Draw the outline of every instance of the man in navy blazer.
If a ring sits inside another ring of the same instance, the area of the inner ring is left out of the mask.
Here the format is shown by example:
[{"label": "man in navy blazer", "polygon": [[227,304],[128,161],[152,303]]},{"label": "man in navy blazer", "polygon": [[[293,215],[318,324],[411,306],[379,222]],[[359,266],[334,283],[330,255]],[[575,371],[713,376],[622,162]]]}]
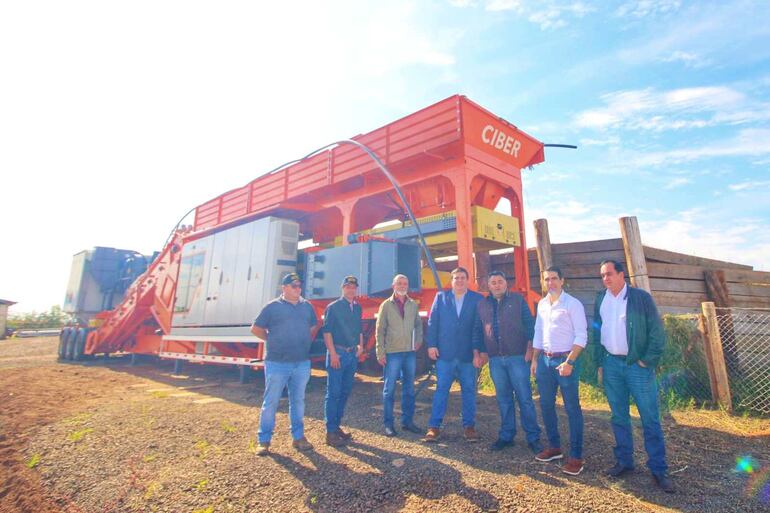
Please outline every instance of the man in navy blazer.
[{"label": "man in navy blazer", "polygon": [[439,292],[434,300],[428,320],[427,340],[428,356],[436,362],[437,388],[433,398],[429,428],[422,441],[435,442],[439,439],[441,426],[446,409],[450,388],[457,374],[461,387],[462,409],[462,418],[465,439],[470,442],[477,442],[479,438],[475,429],[477,369],[481,362],[479,355],[483,348],[473,347],[473,331],[476,315],[477,305],[484,297],[480,294],[468,289],[469,274],[466,269],[459,267],[452,271],[451,290]]}]

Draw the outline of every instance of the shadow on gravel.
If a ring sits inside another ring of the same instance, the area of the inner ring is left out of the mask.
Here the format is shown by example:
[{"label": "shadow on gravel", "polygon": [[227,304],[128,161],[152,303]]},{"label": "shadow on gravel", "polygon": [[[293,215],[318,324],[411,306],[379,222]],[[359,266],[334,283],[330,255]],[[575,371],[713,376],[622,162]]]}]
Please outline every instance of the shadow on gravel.
[{"label": "shadow on gravel", "polygon": [[[516,437],[516,446],[497,453],[488,452],[487,446],[496,438],[500,420],[494,397],[479,395],[477,405],[477,427],[483,442],[469,444],[462,439],[459,391],[451,392],[441,443],[430,445],[420,444],[418,435],[401,433],[399,439],[425,447],[437,456],[498,475],[523,475],[549,486],[568,490],[576,486],[589,487],[593,493],[615,496],[625,505],[630,500],[640,500],[685,512],[759,511],[765,506],[756,499],[757,492],[750,493],[750,476],[734,472],[737,457],[751,455],[765,469],[770,467],[770,436],[748,437],[692,425],[679,425],[671,415],[665,415],[663,421],[669,464],[678,493],[669,496],[658,490],[644,464],[646,460],[640,421],[634,416],[636,471],[620,480],[607,478],[603,471],[614,463],[612,451],[614,440],[607,411],[584,405],[585,429],[584,445],[585,471],[577,477],[565,476],[557,464],[536,462],[519,432]],[[355,442],[343,452],[359,459],[374,469],[367,473],[356,472],[315,452],[305,455],[313,465],[302,464],[288,457],[276,454],[271,456],[309,488],[307,507],[317,511],[349,510],[352,503],[360,510],[399,510],[410,494],[436,500],[451,494],[461,495],[480,509],[495,509],[497,499],[485,491],[467,487],[458,470],[436,458],[412,455],[409,451],[395,452]],[[252,408],[256,416],[262,399],[263,379],[258,373],[248,385],[238,385],[238,371],[231,367],[185,365],[181,377],[172,375],[173,363],[148,359],[132,367],[129,357],[121,356],[107,360],[86,361],[83,366],[101,366],[175,387],[203,384],[212,385],[195,392]],[[344,419],[345,427],[370,433],[380,433],[382,383],[371,380],[356,382]],[[316,373],[311,379],[306,404],[306,417],[323,421],[323,400],[326,378]],[[430,411],[431,390],[426,390],[420,395],[415,422],[426,427]],[[563,408],[557,408],[563,448],[567,451],[569,437]],[[286,403],[282,402],[279,412],[286,412]],[[403,460],[403,467],[393,465],[396,460]],[[315,429],[311,437],[323,436]]]},{"label": "shadow on gravel", "polygon": [[437,501],[448,495],[456,495],[465,499],[477,510],[498,510],[498,500],[488,492],[468,486],[464,483],[460,472],[448,465],[440,463],[433,459],[406,455],[365,444],[353,442],[339,451],[359,460],[374,470],[364,473],[350,470],[346,465],[332,461],[316,451],[310,451],[298,457],[305,457],[312,463],[310,467],[284,455],[274,453],[271,457],[304,485],[309,490],[306,505],[309,509],[320,512],[357,511],[399,511],[405,506],[410,495],[424,499]]}]

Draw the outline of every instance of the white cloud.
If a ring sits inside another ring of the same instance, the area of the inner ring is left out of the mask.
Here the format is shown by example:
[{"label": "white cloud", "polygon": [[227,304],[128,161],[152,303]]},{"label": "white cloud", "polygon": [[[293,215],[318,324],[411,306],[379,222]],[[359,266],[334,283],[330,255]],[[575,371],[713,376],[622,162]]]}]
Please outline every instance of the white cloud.
[{"label": "white cloud", "polygon": [[[662,91],[651,88],[613,92],[602,95],[601,100],[605,103],[604,107],[589,109],[574,115],[573,122],[578,128],[592,128],[596,129],[615,128],[635,129],[657,131],[691,128],[700,128],[720,123],[736,124],[750,119],[750,110],[742,117],[735,114],[733,110],[748,103],[744,94],[726,86],[710,86],[684,88]],[[703,118],[707,113],[712,115]]]},{"label": "white cloud", "polygon": [[716,142],[708,145],[642,154],[630,159],[624,159],[631,165],[640,166],[670,164],[689,162],[707,158],[749,156],[762,156],[770,154],[770,129],[744,129],[731,139]]},{"label": "white cloud", "polygon": [[682,177],[674,177],[667,182],[663,187],[668,190],[683,186],[692,183],[692,181],[690,178]]},{"label": "white cloud", "polygon": [[611,136],[604,139],[584,138],[580,139],[580,144],[584,146],[617,146],[620,142],[620,138],[617,136]]},{"label": "white cloud", "polygon": [[735,184],[731,184],[728,186],[730,190],[738,192],[739,191],[750,190],[754,189],[763,188],[770,186],[770,181],[745,181]]},{"label": "white cloud", "polygon": [[664,14],[678,10],[681,5],[681,0],[633,0],[625,3],[618,8],[616,12],[616,16],[623,17],[629,16],[637,18],[641,18],[653,15]]},{"label": "white cloud", "polygon": [[557,29],[566,26],[567,22],[561,18],[561,11],[557,9],[553,8],[531,14],[528,19],[531,22],[539,25],[541,30]]},{"label": "white cloud", "polygon": [[768,158],[764,158],[755,160],[750,163],[753,165],[761,166],[765,165],[770,164],[770,157]]},{"label": "white cloud", "polygon": [[[485,0],[483,9],[490,12],[512,12],[539,26],[543,30],[554,30],[568,25],[567,17],[583,18],[588,13],[596,11],[595,7],[580,1],[575,1],[567,4],[554,1],[538,2],[525,2],[521,0]],[[448,0],[451,5],[461,8],[475,7],[479,5],[479,1],[469,0]]]},{"label": "white cloud", "polygon": [[679,62],[683,63],[686,67],[693,68],[701,68],[713,64],[710,60],[702,57],[694,53],[692,53],[676,50],[668,56],[661,59],[662,62],[670,63]]},{"label": "white cloud", "polygon": [[553,4],[538,5],[537,10],[528,15],[529,21],[540,26],[541,30],[554,30],[565,26],[569,23],[564,19],[565,14],[570,14],[580,19],[587,14],[594,11],[596,9],[581,2],[573,2],[575,3],[565,5]]},{"label": "white cloud", "polygon": [[720,217],[723,211],[697,208],[674,213],[661,220],[651,220],[639,219],[643,243],[646,245],[693,255],[751,265],[757,270],[770,270],[770,235],[764,221],[750,218],[730,218],[726,220]]},{"label": "white cloud", "polygon": [[522,2],[519,0],[487,0],[485,8],[488,11],[513,11],[522,12],[523,8]]}]

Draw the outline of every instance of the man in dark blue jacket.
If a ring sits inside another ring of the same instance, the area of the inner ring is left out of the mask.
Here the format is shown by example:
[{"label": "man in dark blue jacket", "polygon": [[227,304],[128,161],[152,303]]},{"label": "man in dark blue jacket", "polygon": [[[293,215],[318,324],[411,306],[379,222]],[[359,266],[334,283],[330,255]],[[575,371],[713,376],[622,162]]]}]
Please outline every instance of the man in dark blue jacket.
[{"label": "man in dark blue jacket", "polygon": [[446,409],[451,386],[457,374],[461,386],[462,408],[462,418],[465,439],[470,442],[479,441],[475,426],[477,370],[479,359],[480,347],[473,347],[473,334],[477,305],[484,296],[468,289],[469,276],[466,269],[459,267],[452,271],[452,290],[438,292],[432,306],[428,322],[427,338],[428,356],[436,362],[437,388],[433,397],[432,412],[427,433],[423,439],[426,442],[435,442],[439,439],[441,426]]}]

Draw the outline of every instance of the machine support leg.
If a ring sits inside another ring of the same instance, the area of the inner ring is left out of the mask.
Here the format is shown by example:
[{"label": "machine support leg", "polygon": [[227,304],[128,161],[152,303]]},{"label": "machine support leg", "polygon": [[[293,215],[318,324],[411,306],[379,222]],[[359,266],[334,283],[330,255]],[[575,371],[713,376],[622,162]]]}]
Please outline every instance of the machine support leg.
[{"label": "machine support leg", "polygon": [[249,382],[251,377],[252,372],[250,367],[246,365],[239,365],[239,383],[244,384]]}]

